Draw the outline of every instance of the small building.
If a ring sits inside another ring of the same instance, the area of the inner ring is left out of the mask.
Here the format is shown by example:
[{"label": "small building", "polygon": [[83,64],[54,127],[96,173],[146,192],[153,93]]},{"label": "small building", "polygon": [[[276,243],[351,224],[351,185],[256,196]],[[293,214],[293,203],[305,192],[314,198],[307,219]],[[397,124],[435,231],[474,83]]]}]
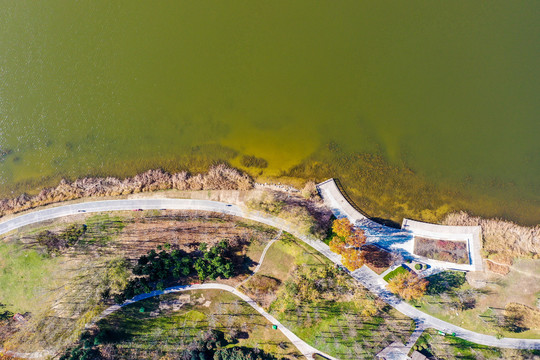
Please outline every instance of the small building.
[{"label": "small building", "polygon": [[400,341],[395,341],[381,351],[376,355],[377,358],[385,360],[408,360],[412,359],[408,356],[408,350],[403,343],[399,342]]},{"label": "small building", "polygon": [[427,360],[428,358],[426,356],[419,352],[415,350],[411,355],[411,360]]}]

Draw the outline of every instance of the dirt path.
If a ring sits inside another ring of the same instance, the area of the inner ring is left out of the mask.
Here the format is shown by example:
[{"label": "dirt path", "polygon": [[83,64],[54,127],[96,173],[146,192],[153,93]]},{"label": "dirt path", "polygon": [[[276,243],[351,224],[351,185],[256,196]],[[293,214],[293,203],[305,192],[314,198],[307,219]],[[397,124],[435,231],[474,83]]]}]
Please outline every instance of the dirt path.
[{"label": "dirt path", "polygon": [[511,265],[506,264],[497,262],[491,259],[486,259],[486,261],[488,261],[492,263],[500,266],[504,266],[509,268],[509,269],[517,272],[527,276],[534,277],[540,279],[540,275],[536,274],[521,270]]}]

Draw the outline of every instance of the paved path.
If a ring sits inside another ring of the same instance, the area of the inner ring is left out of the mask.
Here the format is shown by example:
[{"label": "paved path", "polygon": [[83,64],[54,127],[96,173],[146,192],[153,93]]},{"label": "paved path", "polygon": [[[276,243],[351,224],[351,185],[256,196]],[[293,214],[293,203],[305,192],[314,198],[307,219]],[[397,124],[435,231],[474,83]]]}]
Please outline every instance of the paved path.
[{"label": "paved path", "polygon": [[[242,217],[263,223],[288,232],[300,239],[321,253],[336,264],[342,265],[340,256],[330,251],[329,247],[322,242],[306,236],[295,229],[293,225],[281,219],[258,212],[245,210],[238,206],[207,200],[179,199],[130,199],[128,200],[116,200],[96,201],[55,207],[39,211],[34,211],[0,223],[0,235],[5,234],[20,227],[34,223],[79,213],[79,211],[93,212],[144,209],[171,209],[212,211]],[[424,313],[396,297],[385,289],[386,283],[375,273],[365,266],[351,274],[354,278],[371,291],[379,296],[386,302],[404,314],[425,325],[447,333],[455,332],[456,336],[472,342],[488,346],[510,348],[533,349],[540,349],[540,339],[497,338],[493,336],[481,334],[459,327]]]},{"label": "paved path", "polygon": [[411,335],[405,346],[407,353],[409,353],[412,348],[416,343],[424,331],[424,327],[423,323],[417,322],[416,325],[415,329]]},{"label": "paved path", "polygon": [[259,271],[261,267],[265,257],[268,250],[274,242],[275,243],[280,238],[283,232],[281,229],[276,236],[266,245],[263,251],[260,259],[257,265],[253,271],[249,276],[236,286],[236,288],[238,288],[245,283],[254,275]]},{"label": "paved path", "polygon": [[[481,244],[481,228],[477,226],[450,226],[433,224],[404,219],[401,229],[385,226],[369,219],[354,207],[339,188],[333,178],[316,185],[327,206],[337,218],[347,217],[351,223],[364,231],[368,244],[374,244],[395,253],[399,253],[406,259],[414,259],[423,263],[429,264],[431,268],[459,270],[464,271],[482,271],[482,260],[480,252]],[[432,239],[453,240],[462,240],[467,242],[470,262],[466,264],[458,264],[450,262],[439,261],[414,254],[415,237],[426,237]]]},{"label": "paved path", "polygon": [[488,346],[508,348],[529,349],[540,349],[540,339],[528,339],[506,338],[498,339],[494,336],[482,334],[467,330],[434,317],[423,312],[411,305],[403,301],[387,290],[386,289],[386,282],[382,279],[374,272],[364,265],[362,268],[352,272],[352,276],[357,280],[387,303],[403,314],[413,319],[418,323],[423,324],[424,328],[434,328],[448,334],[455,333],[457,337],[476,343]]},{"label": "paved path", "polygon": [[207,284],[178,286],[165,289],[161,291],[152,291],[154,292],[139,295],[130,300],[128,300],[121,305],[114,305],[108,308],[93,321],[94,323],[100,320],[127,305],[129,305],[142,300],[161,295],[170,293],[187,291],[216,289],[230,292],[240,298],[247,303],[254,309],[268,320],[271,324],[276,326],[306,358],[313,359],[313,354],[320,354],[329,359],[338,360],[314,348],[301,339],[284,326],[276,319],[268,313],[253,300],[246,295],[240,292],[235,288],[228,285],[212,283]]}]

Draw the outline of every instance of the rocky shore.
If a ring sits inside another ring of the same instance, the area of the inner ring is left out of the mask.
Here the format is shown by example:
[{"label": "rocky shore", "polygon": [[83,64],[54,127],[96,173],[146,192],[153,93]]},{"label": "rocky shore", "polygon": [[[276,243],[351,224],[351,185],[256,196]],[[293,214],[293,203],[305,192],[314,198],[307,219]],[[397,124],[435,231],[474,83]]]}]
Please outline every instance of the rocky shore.
[{"label": "rocky shore", "polygon": [[253,180],[248,175],[226,165],[220,164],[210,168],[206,174],[197,174],[193,175],[186,172],[182,172],[171,174],[160,169],[151,170],[122,180],[114,177],[98,178],[83,178],[70,182],[64,179],[56,187],[43,189],[40,193],[34,196],[23,194],[16,198],[0,200],[0,216],[18,212],[32,208],[53,203],[87,197],[98,197],[126,195],[136,193],[173,189],[182,190],[251,190],[254,185]]}]

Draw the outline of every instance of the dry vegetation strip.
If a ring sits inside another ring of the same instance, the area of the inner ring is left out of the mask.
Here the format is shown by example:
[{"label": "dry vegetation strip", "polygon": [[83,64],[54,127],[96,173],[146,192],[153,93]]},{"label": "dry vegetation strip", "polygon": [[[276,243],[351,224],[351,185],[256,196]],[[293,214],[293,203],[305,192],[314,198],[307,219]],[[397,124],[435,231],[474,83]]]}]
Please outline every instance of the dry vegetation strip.
[{"label": "dry vegetation strip", "polygon": [[52,203],[86,197],[94,197],[113,196],[170,189],[185,190],[248,190],[253,188],[253,181],[249,176],[225,165],[220,164],[209,169],[208,173],[192,175],[186,172],[171,174],[160,169],[150,170],[138,175],[121,180],[113,177],[101,178],[84,178],[69,182],[63,179],[57,187],[44,189],[36,195],[31,197],[24,193],[16,198],[0,200],[0,216]]},{"label": "dry vegetation strip", "polygon": [[483,250],[489,254],[503,253],[511,256],[528,257],[538,257],[540,254],[540,225],[532,227],[526,227],[518,225],[512,222],[499,219],[486,219],[469,215],[464,212],[450,214],[444,219],[443,224],[447,225],[470,226],[481,226],[483,238]]}]

